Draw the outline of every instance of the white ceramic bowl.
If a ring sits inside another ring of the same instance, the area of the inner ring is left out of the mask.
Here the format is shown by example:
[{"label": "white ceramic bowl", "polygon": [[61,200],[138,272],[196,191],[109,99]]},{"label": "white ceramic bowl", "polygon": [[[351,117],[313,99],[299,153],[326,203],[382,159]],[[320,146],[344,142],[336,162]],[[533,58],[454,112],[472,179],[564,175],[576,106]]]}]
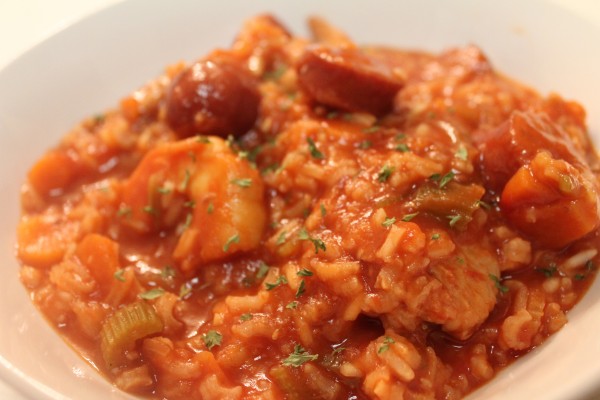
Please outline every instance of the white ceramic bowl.
[{"label": "white ceramic bowl", "polygon": [[[3,272],[0,288],[0,377],[32,399],[115,399],[128,397],[106,382],[65,344],[34,309],[18,279],[18,265],[14,256],[14,234],[19,214],[18,194],[28,166],[83,117],[116,105],[119,99],[159,73],[165,65],[182,59],[191,61],[216,47],[227,47],[245,19],[259,12],[272,11],[295,32],[304,33],[304,21],[307,15],[318,13],[347,31],[359,43],[384,44],[437,51],[448,47],[473,43],[483,48],[498,69],[546,93],[553,91],[582,102],[587,107],[591,132],[600,138],[600,26],[580,19],[548,2],[537,0],[505,0],[501,2],[464,0],[442,2],[434,0],[349,2],[341,0],[315,0],[290,2],[237,0],[224,2],[132,0],[102,11],[64,30],[35,47],[0,72],[0,212],[0,262]],[[555,400],[593,398],[600,382],[600,341],[597,336],[600,325],[600,281],[596,281],[587,296],[569,315],[570,323],[542,346],[502,372],[494,381],[471,395],[469,399],[538,399]]]}]

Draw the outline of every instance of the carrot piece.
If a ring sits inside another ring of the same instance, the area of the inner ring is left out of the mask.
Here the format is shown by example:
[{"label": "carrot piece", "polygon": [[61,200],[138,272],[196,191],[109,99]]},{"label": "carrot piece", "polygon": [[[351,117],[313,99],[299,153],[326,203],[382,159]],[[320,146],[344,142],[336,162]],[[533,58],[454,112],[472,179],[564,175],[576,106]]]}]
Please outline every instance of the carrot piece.
[{"label": "carrot piece", "polygon": [[64,190],[70,184],[71,184],[76,176],[76,167],[75,163],[69,156],[62,152],[58,151],[50,151],[43,156],[31,169],[28,174],[28,178],[30,183],[37,192],[44,196],[48,196],[53,190]]},{"label": "carrot piece", "polygon": [[22,219],[17,228],[17,253],[19,258],[26,264],[36,267],[48,267],[60,261],[63,257],[68,243],[72,239],[70,233],[72,233],[68,226],[63,226],[58,229],[41,216],[30,216]]},{"label": "carrot piece", "polygon": [[107,291],[115,280],[114,275],[119,268],[119,251],[118,244],[105,236],[93,233],[85,236],[76,248],[75,254],[81,263],[88,268],[90,272],[100,286]]}]

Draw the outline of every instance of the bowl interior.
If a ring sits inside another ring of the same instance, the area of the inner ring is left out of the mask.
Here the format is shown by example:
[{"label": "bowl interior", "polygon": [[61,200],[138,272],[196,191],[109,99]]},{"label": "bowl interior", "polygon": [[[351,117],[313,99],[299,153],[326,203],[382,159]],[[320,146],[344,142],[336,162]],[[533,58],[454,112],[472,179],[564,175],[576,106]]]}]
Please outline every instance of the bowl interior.
[{"label": "bowl interior", "polygon": [[[296,33],[304,33],[304,18],[316,12],[346,31],[359,43],[381,44],[434,51],[472,43],[480,46],[499,70],[545,93],[556,92],[581,102],[588,110],[590,130],[600,144],[600,80],[595,79],[600,64],[600,26],[580,19],[549,2],[539,0],[491,2],[457,0],[452,2],[424,1],[372,1],[349,5],[341,0],[290,2],[241,0],[207,3],[188,0],[166,2],[158,0],[130,0],[102,11],[62,31],[35,47],[0,72],[0,192],[4,193],[0,210],[0,260],[5,276],[0,285],[0,343],[0,376],[32,398],[80,398],[84,386],[87,399],[123,398],[123,394],[104,381],[58,337],[32,306],[18,279],[18,265],[15,259],[14,234],[19,214],[19,189],[29,166],[80,119],[116,105],[119,99],[159,73],[166,65],[181,60],[194,60],[214,48],[228,46],[244,20],[258,13],[272,12]],[[600,376],[600,345],[595,332],[600,323],[600,284],[598,280],[584,299],[570,314],[570,322],[561,332],[531,354],[505,370],[491,383],[471,395],[469,399],[527,399],[531,398],[560,399],[584,396],[594,389]]]}]

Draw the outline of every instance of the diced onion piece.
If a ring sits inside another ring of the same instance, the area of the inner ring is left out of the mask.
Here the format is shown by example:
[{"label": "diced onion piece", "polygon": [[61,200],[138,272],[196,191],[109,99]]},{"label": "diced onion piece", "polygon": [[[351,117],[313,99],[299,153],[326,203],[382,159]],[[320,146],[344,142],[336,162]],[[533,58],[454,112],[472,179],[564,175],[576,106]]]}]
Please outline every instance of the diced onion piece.
[{"label": "diced onion piece", "polygon": [[123,360],[125,351],[131,348],[137,340],[152,334],[160,332],[163,328],[163,324],[152,306],[143,301],[139,301],[128,305],[118,310],[104,321],[101,331],[101,349],[102,355],[108,367],[112,368],[119,365]]}]

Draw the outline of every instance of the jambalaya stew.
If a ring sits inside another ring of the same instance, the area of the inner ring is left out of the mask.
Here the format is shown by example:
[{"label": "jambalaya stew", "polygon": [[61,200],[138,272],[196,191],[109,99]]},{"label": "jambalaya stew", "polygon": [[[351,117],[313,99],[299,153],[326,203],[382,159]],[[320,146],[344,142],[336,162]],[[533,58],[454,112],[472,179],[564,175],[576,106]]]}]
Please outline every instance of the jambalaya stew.
[{"label": "jambalaya stew", "polygon": [[599,243],[599,160],[588,136],[583,106],[554,94],[545,97],[499,73],[478,47],[453,48],[438,54],[355,44],[347,35],[317,17],[309,20],[312,39],[296,37],[270,15],[248,20],[229,49],[216,50],[193,63],[169,65],[164,74],[123,99],[115,109],[85,119],[31,167],[22,190],[22,216],[17,233],[21,279],[36,306],[70,345],[121,390],[156,399],[459,399],[490,380],[501,370],[567,324],[566,312],[580,300],[596,274]]}]

